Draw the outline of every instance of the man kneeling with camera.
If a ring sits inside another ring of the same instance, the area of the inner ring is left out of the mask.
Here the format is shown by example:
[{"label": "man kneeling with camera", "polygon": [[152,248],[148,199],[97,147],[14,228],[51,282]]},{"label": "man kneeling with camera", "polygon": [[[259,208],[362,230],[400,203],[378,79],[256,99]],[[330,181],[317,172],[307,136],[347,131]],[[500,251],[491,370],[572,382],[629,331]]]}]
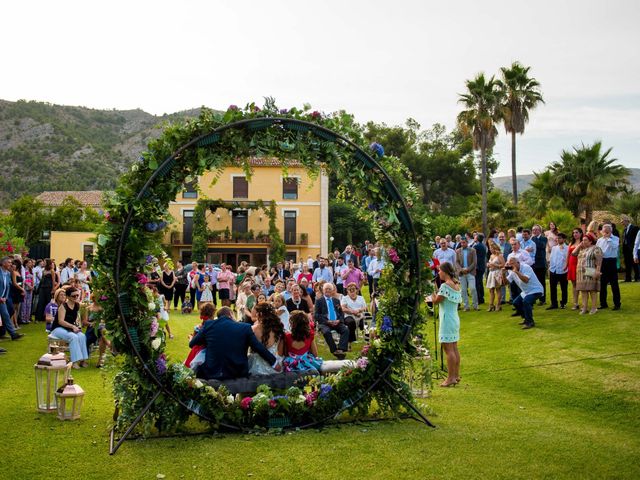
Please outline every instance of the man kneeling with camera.
[{"label": "man kneeling with camera", "polygon": [[506,280],[512,283],[516,283],[521,290],[520,295],[512,302],[516,310],[516,314],[520,315],[524,320],[520,323],[523,329],[529,329],[535,326],[533,318],[533,306],[536,300],[542,296],[544,291],[543,287],[530,266],[520,262],[517,258],[511,257],[503,268],[503,274]]}]

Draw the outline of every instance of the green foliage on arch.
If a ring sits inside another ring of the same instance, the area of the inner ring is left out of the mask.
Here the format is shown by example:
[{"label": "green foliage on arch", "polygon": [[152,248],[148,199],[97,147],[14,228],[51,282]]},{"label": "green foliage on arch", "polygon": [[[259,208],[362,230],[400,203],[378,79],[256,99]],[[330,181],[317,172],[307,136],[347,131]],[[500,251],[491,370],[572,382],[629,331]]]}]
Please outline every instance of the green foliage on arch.
[{"label": "green foliage on arch", "polygon": [[[354,414],[366,414],[375,399],[378,414],[394,413],[400,409],[396,396],[381,384],[367,392],[369,386],[391,364],[391,380],[407,394],[407,388],[399,379],[412,347],[404,342],[408,329],[417,327],[423,320],[416,308],[425,289],[419,282],[420,271],[424,282],[429,271],[423,262],[411,263],[411,257],[428,258],[426,225],[423,220],[412,223],[405,207],[419,209],[418,193],[410,181],[410,174],[397,158],[385,156],[380,146],[374,146],[377,164],[361,150],[368,150],[361,128],[348,113],[342,112],[326,115],[308,108],[281,110],[269,98],[262,110],[252,103],[241,109],[231,106],[223,115],[204,108],[198,119],[168,125],[160,137],[149,144],[148,150],[122,179],[106,206],[108,220],[98,235],[99,250],[94,264],[98,272],[96,295],[115,347],[122,353],[122,369],[114,383],[114,394],[119,413],[116,428],[128,425],[158,388],[149,374],[155,375],[170,393],[188,405],[188,409],[168,395],[162,394],[145,417],[145,428],[172,429],[182,424],[195,412],[207,418],[215,427],[223,424],[246,428],[268,425],[270,419],[285,415],[298,425],[326,418],[346,407]],[[361,209],[362,217],[373,225],[375,235],[384,245],[387,263],[380,282],[384,292],[379,305],[378,337],[358,360],[358,368],[345,369],[335,376],[312,380],[301,389],[291,389],[276,397],[267,389],[261,389],[251,402],[230,396],[223,387],[217,390],[201,383],[177,358],[175,363],[166,358],[164,333],[156,318],[156,308],[145,285],[149,255],[159,254],[163,226],[170,221],[168,206],[187,182],[209,170],[219,175],[226,166],[241,166],[249,178],[252,172],[249,159],[253,156],[278,158],[284,171],[294,159],[317,176],[321,167],[349,186],[349,199]],[[114,273],[119,249],[121,249],[120,290],[116,286]],[[127,218],[131,227],[123,231]],[[136,356],[131,343],[141,355]]]}]

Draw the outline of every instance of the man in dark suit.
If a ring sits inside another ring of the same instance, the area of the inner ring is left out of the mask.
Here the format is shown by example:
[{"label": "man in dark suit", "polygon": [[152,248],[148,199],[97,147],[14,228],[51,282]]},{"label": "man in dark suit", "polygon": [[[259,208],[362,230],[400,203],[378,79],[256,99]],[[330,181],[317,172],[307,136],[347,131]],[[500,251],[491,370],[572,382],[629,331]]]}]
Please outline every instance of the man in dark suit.
[{"label": "man in dark suit", "polygon": [[484,243],[484,234],[477,234],[475,243],[474,243],[473,247],[476,251],[476,255],[477,259],[475,279],[476,281],[476,289],[478,300],[478,304],[481,305],[485,303],[484,298],[484,288],[483,279],[486,271],[487,263],[487,249]]},{"label": "man in dark suit", "polygon": [[539,225],[534,225],[532,229],[532,240],[536,247],[533,269],[538,279],[543,287],[543,294],[539,301],[540,305],[545,304],[546,300],[546,283],[547,261],[546,257],[547,245],[547,239],[542,232],[542,227]]},{"label": "man in dark suit", "polygon": [[249,374],[247,353],[250,346],[256,352],[270,365],[279,370],[276,359],[256,337],[250,324],[233,321],[231,310],[227,307],[222,307],[216,320],[207,320],[202,328],[192,339],[189,344],[190,349],[197,345],[206,345],[206,352],[205,363],[198,368],[196,372],[199,378],[221,380],[245,377]]},{"label": "man in dark suit", "polygon": [[639,227],[632,224],[629,216],[623,214],[622,221],[624,228],[622,242],[623,243],[622,247],[625,266],[625,282],[630,282],[632,278],[631,276],[632,270],[634,274],[634,279],[636,282],[640,281],[640,269],[638,264],[634,262],[634,243],[639,230]]},{"label": "man in dark suit", "polygon": [[283,263],[282,262],[278,262],[276,266],[277,276],[277,278],[283,281],[286,281],[291,275],[289,270],[284,269]]},{"label": "man in dark suit", "polygon": [[[320,330],[332,354],[339,359],[344,359],[348,350],[349,330],[344,321],[344,316],[338,299],[334,298],[334,288],[332,283],[325,283],[323,286],[323,296],[317,299],[315,303],[314,319]],[[336,347],[331,331],[334,330],[340,335],[339,345]]]},{"label": "man in dark suit", "polygon": [[351,245],[347,245],[344,252],[339,256],[343,259],[345,265],[348,265],[349,260],[353,260],[355,268],[359,267],[359,260],[353,249]]}]

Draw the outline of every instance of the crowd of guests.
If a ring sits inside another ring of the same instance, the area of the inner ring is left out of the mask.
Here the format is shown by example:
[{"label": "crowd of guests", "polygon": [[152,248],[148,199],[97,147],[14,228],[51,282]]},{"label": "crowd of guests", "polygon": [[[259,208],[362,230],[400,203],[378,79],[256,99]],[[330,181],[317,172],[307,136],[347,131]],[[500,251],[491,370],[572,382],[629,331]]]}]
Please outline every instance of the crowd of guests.
[{"label": "crowd of guests", "polygon": [[[231,266],[224,263],[218,266],[193,263],[189,272],[178,262],[175,272],[165,272],[154,279],[168,306],[172,299],[177,310],[176,292],[183,308],[199,308],[202,322],[196,327],[190,342],[191,352],[185,363],[204,378],[224,379],[273,373],[279,369],[286,371],[318,370],[324,361],[316,355],[315,331],[322,335],[331,353],[339,360],[344,360],[358,336],[358,330],[364,330],[366,317],[370,315],[373,323],[377,305],[377,285],[384,263],[381,248],[370,245],[367,250],[357,255],[352,246],[347,246],[343,252],[337,251],[326,257],[319,256],[300,263],[280,262],[270,269],[240,264],[235,272]],[[368,306],[361,294],[361,287],[369,283],[373,301]],[[188,288],[175,290],[180,281]],[[236,340],[227,342],[228,337]]]},{"label": "crowd of guests", "polygon": [[[104,365],[104,354],[110,343],[103,334],[105,326],[97,324],[95,318],[98,307],[91,302],[91,286],[92,274],[85,261],[75,260],[69,258],[57,265],[54,259],[32,259],[15,254],[2,258],[0,262],[0,339],[8,334],[12,340],[17,340],[24,336],[19,331],[22,325],[34,322],[45,322],[45,330],[54,337],[67,343],[69,348],[71,360],[75,368],[87,367],[90,348],[96,344],[101,352],[98,366]],[[0,348],[0,353],[6,353],[5,349]]]},{"label": "crowd of guests", "polygon": [[[460,322],[458,310],[477,310],[484,302],[485,286],[489,293],[488,312],[501,311],[504,304],[511,304],[514,310],[513,317],[521,317],[522,329],[532,329],[535,325],[533,312],[535,304],[545,305],[549,299],[547,310],[570,308],[582,314],[596,314],[598,310],[609,308],[608,289],[612,291],[613,311],[622,308],[618,276],[621,257],[624,261],[626,282],[640,281],[639,263],[640,231],[625,214],[622,219],[624,229],[621,235],[613,223],[607,221],[602,224],[591,222],[586,228],[576,227],[570,232],[561,232],[552,221],[546,230],[536,224],[531,229],[520,227],[506,231],[491,230],[488,240],[478,232],[435,237],[432,267],[436,272],[437,293],[428,297],[428,303],[439,304],[439,339],[447,359],[448,376],[440,386],[447,387],[455,385],[460,381],[459,371],[460,357],[457,346]],[[572,300],[569,304],[569,283],[572,287]]]},{"label": "crowd of guests", "polygon": [[[533,307],[536,302],[542,305],[549,303],[547,310],[570,308],[582,314],[595,314],[600,309],[609,308],[608,290],[612,293],[612,310],[620,310],[621,302],[618,275],[620,258],[624,259],[626,281],[638,280],[638,250],[640,246],[640,234],[629,217],[623,216],[624,229],[621,235],[611,221],[600,224],[592,222],[585,228],[576,227],[570,232],[560,232],[552,221],[545,230],[538,224],[529,229],[521,227],[504,231],[492,230],[487,240],[482,233],[467,233],[463,235],[436,237],[433,256],[436,268],[446,262],[453,266],[460,285],[462,307],[464,311],[477,310],[484,302],[485,285],[489,294],[487,311],[500,311],[505,303],[511,303],[516,311],[513,315],[523,317],[523,329],[534,328]],[[569,299],[569,283],[572,287],[571,303]]]}]

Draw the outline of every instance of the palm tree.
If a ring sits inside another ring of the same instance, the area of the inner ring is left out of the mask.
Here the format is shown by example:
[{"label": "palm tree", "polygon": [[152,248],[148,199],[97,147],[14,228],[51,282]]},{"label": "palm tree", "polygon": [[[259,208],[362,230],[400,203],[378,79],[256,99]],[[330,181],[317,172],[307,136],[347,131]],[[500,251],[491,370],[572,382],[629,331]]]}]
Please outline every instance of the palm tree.
[{"label": "palm tree", "polygon": [[516,164],[516,133],[522,134],[529,119],[529,111],[536,107],[539,103],[545,103],[539,88],[540,84],[536,79],[527,77],[530,67],[524,67],[518,62],[513,62],[510,68],[501,67],[502,79],[500,86],[503,96],[503,102],[501,112],[506,132],[511,134],[512,162],[512,180],[513,202],[517,205],[518,198]]},{"label": "palm tree", "polygon": [[500,118],[501,92],[499,84],[493,76],[487,80],[482,72],[472,80],[466,80],[467,92],[459,95],[459,103],[463,104],[465,108],[457,117],[458,124],[462,133],[472,138],[474,150],[480,150],[481,164],[482,225],[484,235],[488,234],[487,213],[487,156],[495,144],[495,139],[498,133],[496,125]]},{"label": "palm tree", "polygon": [[609,157],[612,149],[601,152],[602,146],[601,142],[596,142],[590,146],[574,147],[572,152],[564,150],[561,154],[561,161],[553,163],[549,168],[555,184],[568,206],[577,217],[584,211],[586,224],[592,220],[593,211],[597,208],[602,208],[610,205],[618,193],[626,191],[629,185],[629,179],[630,171],[622,165],[614,165],[617,159]]}]

